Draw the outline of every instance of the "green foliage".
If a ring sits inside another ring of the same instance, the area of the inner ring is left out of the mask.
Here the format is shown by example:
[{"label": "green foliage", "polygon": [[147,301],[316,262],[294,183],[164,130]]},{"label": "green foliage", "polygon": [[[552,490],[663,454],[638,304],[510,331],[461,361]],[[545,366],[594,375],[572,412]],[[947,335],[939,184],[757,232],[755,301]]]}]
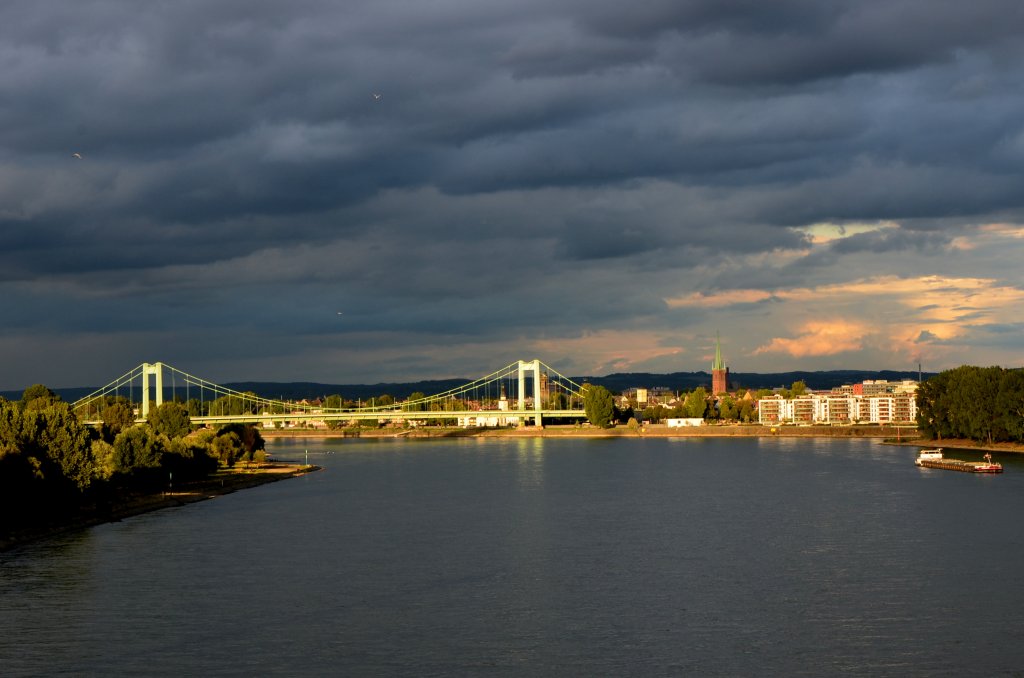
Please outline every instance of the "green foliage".
[{"label": "green foliage", "polygon": [[738,405],[734,398],[726,396],[720,401],[719,410],[719,416],[721,420],[732,421],[739,418],[739,410]]},{"label": "green foliage", "polygon": [[170,441],[168,448],[162,460],[162,468],[172,475],[176,482],[205,476],[217,469],[219,460],[213,456],[209,445],[195,438],[178,438]]},{"label": "green foliage", "polygon": [[549,404],[549,408],[559,410],[568,409],[569,405],[569,398],[567,394],[563,392],[556,392],[550,397]]},{"label": "green foliage", "polygon": [[[246,414],[255,414],[256,406],[253,401],[237,396],[229,396],[220,397],[214,400],[209,403],[209,414],[213,416],[237,415]],[[253,397],[254,399],[258,397],[254,392],[247,392],[242,395]]]},{"label": "green foliage", "polygon": [[802,379],[792,383],[791,389],[791,393],[792,397],[797,397],[805,395],[809,392],[806,384]]},{"label": "green foliage", "polygon": [[684,414],[688,418],[704,418],[708,408],[708,393],[703,387],[699,387],[685,397],[683,405]]},{"label": "green foliage", "polygon": [[921,384],[917,393],[918,419],[919,430],[926,438],[967,438],[977,441],[991,442],[1004,441],[1024,441],[1024,372],[1019,369],[1008,370],[1000,367],[987,367],[962,366],[941,373]]},{"label": "green foliage", "polygon": [[165,451],[165,445],[159,436],[155,434],[147,424],[133,426],[122,431],[115,439],[113,445],[112,465],[115,472],[123,474],[132,474],[142,470],[159,468]]},{"label": "green foliage", "polygon": [[23,393],[21,404],[23,408],[43,409],[60,400],[59,396],[54,392],[42,384],[36,384],[27,388]]},{"label": "green foliage", "polygon": [[24,442],[26,449],[37,452],[40,458],[45,458],[58,476],[67,480],[79,490],[85,490],[95,477],[95,466],[91,452],[91,438],[88,430],[71,410],[67,403],[53,400],[47,408],[36,409],[45,399],[37,398],[27,405],[24,413],[26,438]]},{"label": "green foliage", "polygon": [[[233,423],[222,426],[218,431],[213,443],[214,447],[213,451],[215,456],[220,459],[222,463],[229,466],[239,460],[252,461],[256,452],[265,450],[265,442],[257,428],[251,424]],[[226,435],[231,435],[235,437],[229,441],[223,440],[217,444],[218,439]]]},{"label": "green foliage", "polygon": [[191,431],[191,421],[186,407],[176,402],[165,402],[158,407],[151,409],[147,418],[147,422],[156,433],[173,439],[186,436]]},{"label": "green foliage", "polygon": [[1020,441],[1024,440],[1024,369],[1007,370],[1002,376],[995,406],[999,419],[999,425],[1008,439]]},{"label": "green foliage", "polygon": [[91,452],[94,462],[94,477],[98,480],[105,481],[111,479],[115,472],[114,459],[114,452],[113,445],[101,439],[91,441]]},{"label": "green foliage", "polygon": [[185,407],[190,417],[204,416],[204,404],[200,399],[192,398],[185,401]]},{"label": "green foliage", "polygon": [[584,391],[584,409],[589,421],[593,425],[605,428],[611,427],[614,415],[614,400],[610,391],[602,386],[596,386],[588,383],[583,385]]},{"label": "green foliage", "polygon": [[101,415],[102,420],[106,428],[113,437],[126,428],[132,426],[135,420],[135,417],[132,405],[123,399],[118,399],[107,404],[103,409]]},{"label": "green foliage", "polygon": [[665,418],[669,412],[669,410],[661,405],[652,405],[645,408],[642,412],[642,417],[645,422],[658,423]]},{"label": "green foliage", "polygon": [[211,449],[213,454],[223,466],[231,467],[243,454],[243,448],[241,440],[238,434],[234,431],[228,431],[218,435],[212,440]]},{"label": "green foliage", "polygon": [[78,496],[91,485],[97,474],[89,431],[71,411],[68,404],[49,397],[37,389],[36,395],[18,403],[0,400],[0,512],[24,511],[34,507],[47,509],[47,505],[57,506]]},{"label": "green foliage", "polygon": [[[218,462],[209,454],[215,432],[204,432],[182,439],[189,429],[187,409],[179,403],[168,403],[152,412],[147,424],[134,425],[131,404],[118,397],[99,402],[90,415],[101,415],[104,420],[103,428],[112,439],[103,439],[86,427],[69,406],[44,386],[38,385],[27,389],[21,401],[13,402],[0,398],[0,531],[7,526],[38,523],[72,510],[87,496],[97,499],[108,496],[110,489],[120,485],[141,485],[167,482],[167,473],[174,473],[175,479],[201,476],[215,469]],[[237,436],[240,455],[262,454],[264,443],[258,431],[242,430],[243,436]]]},{"label": "green foliage", "polygon": [[411,393],[407,400],[416,404],[412,404],[406,405],[402,408],[407,411],[424,411],[428,408],[425,403],[414,402],[425,398],[426,394],[422,392],[418,391]]}]

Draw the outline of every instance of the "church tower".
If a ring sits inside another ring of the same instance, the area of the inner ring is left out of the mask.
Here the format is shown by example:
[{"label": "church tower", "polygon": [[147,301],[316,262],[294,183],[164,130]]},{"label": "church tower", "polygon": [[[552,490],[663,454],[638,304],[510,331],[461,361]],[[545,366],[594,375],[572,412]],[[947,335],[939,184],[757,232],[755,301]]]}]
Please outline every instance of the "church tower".
[{"label": "church tower", "polygon": [[712,366],[712,395],[716,395],[727,392],[728,386],[728,369],[723,361],[721,352],[720,341],[716,332],[716,346],[715,357]]}]

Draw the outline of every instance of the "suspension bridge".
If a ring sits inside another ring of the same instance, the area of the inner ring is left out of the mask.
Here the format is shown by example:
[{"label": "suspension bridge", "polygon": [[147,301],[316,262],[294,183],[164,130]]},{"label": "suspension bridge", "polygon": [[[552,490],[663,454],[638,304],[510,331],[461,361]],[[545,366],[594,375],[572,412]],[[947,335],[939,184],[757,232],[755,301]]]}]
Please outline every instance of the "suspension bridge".
[{"label": "suspension bridge", "polygon": [[200,424],[249,423],[266,428],[316,425],[337,422],[413,423],[434,420],[454,420],[461,426],[543,425],[545,419],[581,420],[586,418],[583,407],[583,387],[539,360],[519,360],[478,379],[440,393],[386,404],[360,404],[354,407],[327,407],[324,402],[276,400],[232,389],[192,375],[161,362],[142,364],[72,404],[73,411],[89,425],[100,425],[105,408],[116,402],[128,403],[139,422],[145,421],[151,409],[169,401],[180,402],[188,409],[192,423]]}]

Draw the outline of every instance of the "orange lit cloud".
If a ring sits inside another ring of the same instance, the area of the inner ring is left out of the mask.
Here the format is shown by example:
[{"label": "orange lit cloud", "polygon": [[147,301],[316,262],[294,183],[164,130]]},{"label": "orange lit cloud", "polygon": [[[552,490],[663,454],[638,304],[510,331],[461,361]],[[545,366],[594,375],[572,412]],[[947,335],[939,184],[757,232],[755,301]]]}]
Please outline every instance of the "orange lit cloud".
[{"label": "orange lit cloud", "polygon": [[859,234],[897,228],[899,224],[892,221],[881,221],[873,223],[855,223],[839,224],[827,222],[814,224],[794,229],[805,234],[812,245],[818,245]]},{"label": "orange lit cloud", "polygon": [[997,244],[1001,241],[1010,241],[1024,239],[1024,226],[1018,224],[1000,223],[984,224],[969,234],[957,237],[950,243],[954,250],[971,251],[982,245],[988,245]]},{"label": "orange lit cloud", "polygon": [[776,353],[785,353],[798,358],[810,356],[827,356],[863,348],[863,339],[867,334],[867,328],[859,323],[841,320],[819,320],[806,323],[798,336],[790,338],[778,337],[774,338],[767,344],[756,349],[753,354]]},{"label": "orange lit cloud", "polygon": [[987,278],[957,278],[934,275],[911,278],[901,278],[897,276],[880,276],[812,288],[795,288],[774,290],[744,289],[707,293],[694,293],[684,296],[664,299],[669,308],[691,307],[718,308],[754,303],[771,299],[783,302],[797,302],[806,305],[818,302],[832,304],[838,299],[865,303],[882,298],[886,304],[898,304],[906,308],[919,321],[940,322],[959,322],[969,315],[977,317],[989,315],[1024,303],[1024,290],[1015,287],[999,285],[996,280]]},{"label": "orange lit cloud", "polygon": [[773,295],[766,290],[746,289],[738,289],[707,293],[696,292],[682,297],[664,299],[669,308],[689,307],[718,307],[754,303],[770,299]]},{"label": "orange lit cloud", "polygon": [[618,371],[628,371],[635,365],[656,359],[683,353],[683,349],[677,346],[665,346],[662,334],[654,332],[622,330],[603,330],[595,332],[588,332],[578,337],[562,337],[555,339],[539,339],[530,343],[537,355],[553,355],[569,353],[581,364],[591,366],[591,370],[596,373],[600,370],[612,369]]}]

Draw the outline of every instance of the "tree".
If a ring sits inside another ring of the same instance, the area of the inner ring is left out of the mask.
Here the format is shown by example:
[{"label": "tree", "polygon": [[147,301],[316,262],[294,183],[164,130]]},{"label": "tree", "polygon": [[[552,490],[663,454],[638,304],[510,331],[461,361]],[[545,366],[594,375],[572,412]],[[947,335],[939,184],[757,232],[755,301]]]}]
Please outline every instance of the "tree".
[{"label": "tree", "polygon": [[403,406],[403,409],[407,411],[426,411],[426,404],[419,402],[417,402],[426,398],[426,394],[422,392],[418,391],[410,394],[407,400],[407,404]]},{"label": "tree", "polygon": [[708,406],[707,399],[707,392],[703,387],[699,387],[685,397],[683,405],[683,409],[687,417],[692,418],[704,418]]},{"label": "tree", "polygon": [[161,440],[148,425],[140,424],[124,430],[115,438],[113,445],[112,463],[114,471],[123,474],[133,474],[146,469],[152,469],[160,467],[164,451],[164,447]]},{"label": "tree", "polygon": [[584,410],[591,424],[605,428],[611,427],[614,414],[614,400],[610,391],[602,386],[596,386],[588,383],[583,385],[584,393]]},{"label": "tree", "polygon": [[170,441],[161,465],[166,470],[176,479],[185,479],[202,477],[216,470],[219,461],[212,455],[209,444],[192,437],[187,438],[177,438]]},{"label": "tree", "polygon": [[0,398],[0,528],[8,517],[17,518],[19,513],[29,509],[36,494],[35,490],[42,479],[40,468],[42,464],[40,460],[25,453],[23,442],[24,438],[24,425],[20,405]]},{"label": "tree", "polygon": [[1000,425],[1009,440],[1024,440],[1024,370],[1020,369],[1007,370],[1000,381],[999,390],[995,406],[996,411],[1000,419]]},{"label": "tree", "polygon": [[134,424],[135,418],[134,412],[132,406],[124,400],[115,400],[104,407],[101,414],[102,421],[109,431],[111,435],[115,436],[126,428]]},{"label": "tree", "polygon": [[917,392],[919,430],[927,438],[949,438],[962,437],[980,441],[1023,440],[1024,428],[1021,415],[1024,411],[1024,379],[1018,370],[1008,370],[998,367],[983,368],[971,366],[963,366],[941,373],[921,384]]},{"label": "tree", "polygon": [[739,415],[739,410],[736,402],[731,396],[726,396],[720,401],[719,414],[721,419],[729,421],[738,419]]},{"label": "tree", "polygon": [[21,404],[23,408],[42,409],[48,407],[53,403],[60,400],[60,397],[54,392],[42,384],[36,384],[27,388],[23,393]]},{"label": "tree", "polygon": [[806,383],[802,379],[792,383],[791,390],[791,396],[796,397],[806,395],[808,391]]},{"label": "tree", "polygon": [[567,394],[563,392],[556,392],[550,397],[549,406],[552,409],[559,410],[568,409],[569,405],[569,399]]},{"label": "tree", "polygon": [[222,464],[229,467],[234,465],[235,461],[241,457],[243,453],[243,448],[241,440],[235,431],[228,431],[215,437],[212,442],[211,449],[215,457],[219,459]]},{"label": "tree", "polygon": [[645,408],[642,412],[642,417],[644,421],[654,424],[659,423],[664,418],[666,410],[662,405],[653,405]]},{"label": "tree", "polygon": [[185,437],[191,430],[191,421],[186,407],[176,402],[165,402],[158,407],[151,409],[147,418],[147,422],[157,434],[166,436],[170,439]]},{"label": "tree", "polygon": [[[26,409],[24,414],[27,431],[31,432],[25,443],[28,448],[38,450],[41,456],[45,457],[63,478],[67,480],[80,491],[86,489],[91,483],[96,474],[95,464],[91,452],[91,437],[88,429],[71,410],[69,404],[53,400],[50,405],[44,409]],[[29,407],[40,405],[44,398],[36,398]]]},{"label": "tree", "polygon": [[204,411],[203,402],[196,398],[188,399],[185,404],[186,409],[190,417],[204,416]]},{"label": "tree", "polygon": [[[229,433],[233,433],[237,439],[239,447],[232,460],[238,459],[253,460],[255,452],[265,450],[265,442],[256,427],[251,424],[232,423],[221,427],[218,432],[218,437]],[[216,456],[221,457],[218,452]]]},{"label": "tree", "polygon": [[114,458],[114,449],[111,444],[103,440],[92,440],[91,447],[91,452],[94,462],[94,469],[95,477],[102,480],[109,480],[113,475],[115,471]]}]

